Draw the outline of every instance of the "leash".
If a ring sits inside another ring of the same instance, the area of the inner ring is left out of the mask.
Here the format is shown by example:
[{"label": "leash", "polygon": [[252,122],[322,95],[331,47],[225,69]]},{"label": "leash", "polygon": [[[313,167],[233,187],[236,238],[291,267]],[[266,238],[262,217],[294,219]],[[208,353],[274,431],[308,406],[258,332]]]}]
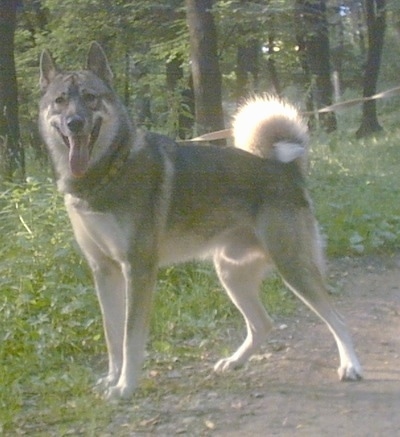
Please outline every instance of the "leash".
[{"label": "leash", "polygon": [[316,111],[305,112],[304,115],[310,115],[316,113],[324,113],[329,112],[340,111],[364,102],[367,101],[382,99],[389,98],[400,94],[400,86],[398,86],[388,90],[366,97],[353,99],[342,102],[337,103],[327,106]]},{"label": "leash", "polygon": [[[307,116],[315,114],[339,111],[355,106],[364,102],[369,101],[381,99],[385,99],[400,95],[400,86],[398,86],[378,93],[371,96],[353,99],[333,104],[314,111],[302,112],[302,114]],[[232,137],[232,129],[225,129],[217,131],[204,134],[191,139],[185,140],[177,140],[177,142],[204,142],[216,140],[227,139]]]}]

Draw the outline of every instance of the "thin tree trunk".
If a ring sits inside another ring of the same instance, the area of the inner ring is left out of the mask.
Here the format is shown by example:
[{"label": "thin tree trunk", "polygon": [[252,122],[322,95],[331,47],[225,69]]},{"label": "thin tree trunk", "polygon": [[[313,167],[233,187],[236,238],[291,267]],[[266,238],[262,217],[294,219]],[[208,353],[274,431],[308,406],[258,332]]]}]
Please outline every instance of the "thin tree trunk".
[{"label": "thin tree trunk", "polygon": [[224,128],[222,105],[221,76],[217,53],[217,34],[211,10],[212,6],[212,0],[186,0],[187,23],[188,23],[190,38],[191,62],[195,103],[195,120],[197,133],[200,134]]},{"label": "thin tree trunk", "polygon": [[2,170],[4,178],[11,179],[18,169],[19,177],[24,177],[24,152],[20,140],[20,135],[18,115],[18,97],[14,55],[14,37],[16,22],[17,0],[2,0],[0,3],[0,103],[0,136],[1,158],[3,162],[3,168]]},{"label": "thin tree trunk", "polygon": [[273,90],[273,93],[279,96],[280,96],[282,91],[280,83],[278,71],[277,71],[275,62],[274,57],[274,37],[271,35],[269,35],[268,40],[268,44],[269,50],[267,62],[267,71],[268,71],[272,86]]},{"label": "thin tree trunk", "polygon": [[170,108],[174,112],[173,116],[174,128],[172,134],[182,139],[191,138],[193,133],[194,117],[194,101],[192,80],[190,76],[186,83],[184,83],[183,58],[182,55],[176,55],[174,58],[169,60],[166,64],[166,84],[168,92]]},{"label": "thin tree trunk", "polygon": [[[314,110],[331,104],[333,89],[330,74],[330,48],[328,30],[328,24],[326,14],[326,0],[296,0],[296,10],[297,36],[299,43],[300,50],[304,51],[299,55],[303,57],[303,67],[310,80],[311,85],[312,99]],[[332,112],[319,114],[318,119],[325,130],[329,132],[335,130],[337,126],[335,114]]]},{"label": "thin tree trunk", "polygon": [[[366,0],[367,25],[368,29],[368,50],[367,61],[364,74],[363,96],[368,97],[376,93],[379,72],[383,47],[386,24],[385,0]],[[376,110],[376,100],[363,102],[363,111],[361,124],[356,133],[356,138],[360,138],[382,130],[382,126],[378,122]]]},{"label": "thin tree trunk", "polygon": [[[237,49],[236,83],[236,98],[237,102],[240,102],[250,94],[257,91],[259,66],[259,43],[257,40],[253,39],[245,45],[240,45]],[[250,76],[253,80],[249,79]]]}]

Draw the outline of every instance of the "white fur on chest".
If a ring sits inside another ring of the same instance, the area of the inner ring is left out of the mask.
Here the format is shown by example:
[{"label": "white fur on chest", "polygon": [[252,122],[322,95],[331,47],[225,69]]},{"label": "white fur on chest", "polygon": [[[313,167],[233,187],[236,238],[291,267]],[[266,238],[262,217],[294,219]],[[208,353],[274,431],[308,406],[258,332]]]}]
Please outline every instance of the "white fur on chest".
[{"label": "white fur on chest", "polygon": [[82,207],[81,202],[72,196],[68,195],[65,198],[65,203],[74,231],[77,240],[83,251],[88,255],[92,257],[96,257],[96,252],[99,251],[104,255],[118,262],[122,262],[126,261],[129,248],[129,242],[131,234],[130,225],[119,222],[112,213],[102,212],[98,212]]}]

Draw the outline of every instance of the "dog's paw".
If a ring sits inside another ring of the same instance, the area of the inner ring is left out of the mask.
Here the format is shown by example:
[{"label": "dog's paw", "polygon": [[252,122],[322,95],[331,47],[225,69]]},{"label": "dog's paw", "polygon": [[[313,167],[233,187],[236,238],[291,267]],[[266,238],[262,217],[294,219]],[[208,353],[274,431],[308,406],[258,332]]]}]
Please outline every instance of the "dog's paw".
[{"label": "dog's paw", "polygon": [[119,384],[112,386],[108,387],[105,391],[104,396],[107,401],[127,400],[131,398],[134,392],[134,387],[129,387],[125,385],[120,385]]},{"label": "dog's paw", "polygon": [[362,379],[363,378],[362,374],[362,370],[360,366],[357,366],[350,365],[343,367],[339,367],[338,372],[339,377],[340,381],[358,381]]},{"label": "dog's paw", "polygon": [[100,378],[96,381],[95,388],[97,390],[104,390],[107,388],[116,384],[118,379],[118,375],[110,374]]},{"label": "dog's paw", "polygon": [[218,373],[226,372],[240,367],[244,364],[242,362],[234,358],[230,357],[219,360],[214,366],[214,371]]}]

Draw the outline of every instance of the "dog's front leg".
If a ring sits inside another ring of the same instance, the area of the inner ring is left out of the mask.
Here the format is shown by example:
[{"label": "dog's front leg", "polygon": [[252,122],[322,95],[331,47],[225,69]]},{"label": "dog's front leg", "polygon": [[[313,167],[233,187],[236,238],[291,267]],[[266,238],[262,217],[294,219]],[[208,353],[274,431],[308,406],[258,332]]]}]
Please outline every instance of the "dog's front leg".
[{"label": "dog's front leg", "polygon": [[104,329],[107,344],[109,363],[108,374],[97,381],[97,386],[103,389],[116,384],[119,378],[121,371],[123,359],[123,343],[125,324],[124,326],[125,306],[125,279],[118,264],[107,257],[102,257],[91,263],[98,298],[102,313]]},{"label": "dog's front leg", "polygon": [[[108,352],[109,365],[108,374],[98,381],[98,386],[102,389],[116,384],[120,376],[123,359],[123,340],[125,327],[124,318],[126,312],[125,283],[125,278],[116,257],[111,257],[113,250],[108,254],[100,248],[98,243],[103,235],[117,235],[113,221],[103,215],[82,211],[75,207],[75,199],[66,196],[66,206],[74,231],[76,239],[84,254],[92,270],[97,294],[103,318],[103,323]],[[105,224],[108,233],[101,227]],[[116,247],[124,247],[120,242]]]},{"label": "dog's front leg", "polygon": [[145,260],[138,255],[136,259],[132,263],[127,262],[120,264],[125,280],[126,304],[125,324],[123,350],[123,359],[121,371],[119,379],[116,385],[109,387],[106,393],[107,399],[127,399],[132,395],[137,385],[141,370],[149,328],[152,302],[152,297],[156,279],[156,262]]}]

